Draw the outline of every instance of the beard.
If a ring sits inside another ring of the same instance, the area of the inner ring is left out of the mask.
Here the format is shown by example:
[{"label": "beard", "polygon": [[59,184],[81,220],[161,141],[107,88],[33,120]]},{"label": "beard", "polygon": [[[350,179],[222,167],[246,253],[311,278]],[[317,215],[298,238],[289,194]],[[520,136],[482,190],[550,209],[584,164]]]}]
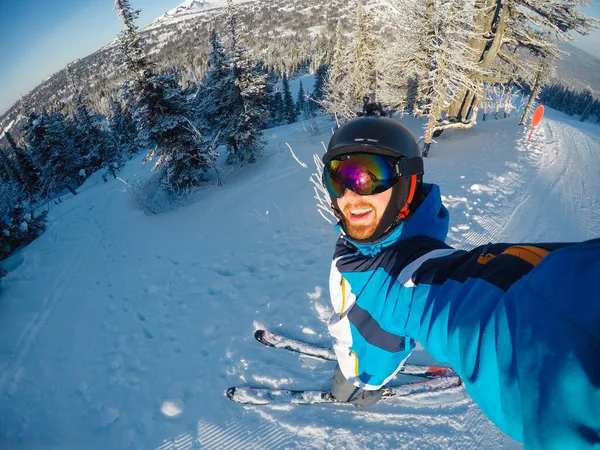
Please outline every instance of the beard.
[{"label": "beard", "polygon": [[[375,232],[381,219],[377,214],[377,209],[371,204],[366,202],[362,202],[358,204],[346,205],[343,211],[343,217],[345,228],[349,236],[357,240],[362,240],[370,238]],[[372,210],[369,214],[369,222],[354,223],[352,219],[351,210],[362,209],[367,209],[368,207]]]}]

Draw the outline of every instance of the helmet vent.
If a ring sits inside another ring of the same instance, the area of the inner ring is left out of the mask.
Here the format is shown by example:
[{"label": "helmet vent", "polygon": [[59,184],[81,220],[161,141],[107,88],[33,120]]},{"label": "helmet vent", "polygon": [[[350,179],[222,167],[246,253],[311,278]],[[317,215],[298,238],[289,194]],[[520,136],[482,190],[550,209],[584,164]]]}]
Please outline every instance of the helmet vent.
[{"label": "helmet vent", "polygon": [[380,141],[378,139],[362,138],[355,138],[354,141],[359,142],[366,141],[368,142],[372,142],[376,143]]}]

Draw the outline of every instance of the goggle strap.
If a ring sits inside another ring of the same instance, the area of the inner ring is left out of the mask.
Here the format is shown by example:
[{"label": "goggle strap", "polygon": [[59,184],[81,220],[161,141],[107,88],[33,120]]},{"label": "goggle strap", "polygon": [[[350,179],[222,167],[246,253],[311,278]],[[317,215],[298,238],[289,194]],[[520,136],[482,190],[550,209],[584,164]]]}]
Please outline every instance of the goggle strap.
[{"label": "goggle strap", "polygon": [[405,219],[409,215],[410,211],[410,205],[414,198],[415,192],[416,194],[417,176],[412,174],[410,182],[410,188],[408,197],[406,203],[400,211],[398,217],[400,219]]},{"label": "goggle strap", "polygon": [[413,158],[403,158],[398,161],[397,165],[399,172],[399,176],[421,175],[424,174],[424,170],[423,159],[419,157],[415,157]]}]

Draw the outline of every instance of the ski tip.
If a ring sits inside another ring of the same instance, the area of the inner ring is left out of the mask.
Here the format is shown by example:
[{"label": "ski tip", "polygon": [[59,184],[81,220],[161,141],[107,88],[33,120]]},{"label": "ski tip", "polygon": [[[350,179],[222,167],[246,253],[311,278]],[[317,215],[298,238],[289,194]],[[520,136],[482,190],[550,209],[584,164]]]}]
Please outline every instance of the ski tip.
[{"label": "ski tip", "polygon": [[259,329],[255,331],[254,336],[255,339],[265,345],[270,346],[274,346],[265,338],[266,331],[261,329]]},{"label": "ski tip", "polygon": [[229,387],[226,392],[226,396],[231,400],[233,400],[233,398],[235,395],[236,387]]}]

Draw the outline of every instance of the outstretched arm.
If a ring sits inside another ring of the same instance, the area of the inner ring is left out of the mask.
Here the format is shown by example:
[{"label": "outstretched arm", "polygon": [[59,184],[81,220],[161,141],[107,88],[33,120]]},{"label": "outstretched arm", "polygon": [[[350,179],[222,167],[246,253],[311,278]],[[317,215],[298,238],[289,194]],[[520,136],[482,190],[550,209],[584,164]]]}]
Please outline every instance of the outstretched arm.
[{"label": "outstretched arm", "polygon": [[405,286],[411,289],[412,297],[407,309],[405,328],[406,334],[417,340],[440,362],[449,362],[462,377],[468,392],[486,415],[501,429],[515,439],[524,442],[527,448],[543,449],[588,448],[600,444],[600,295],[598,287],[600,280],[600,238],[586,243],[538,247],[553,250],[538,263],[510,252],[503,253],[510,245],[500,244],[467,252],[457,252],[448,256],[429,260],[420,267]]}]

